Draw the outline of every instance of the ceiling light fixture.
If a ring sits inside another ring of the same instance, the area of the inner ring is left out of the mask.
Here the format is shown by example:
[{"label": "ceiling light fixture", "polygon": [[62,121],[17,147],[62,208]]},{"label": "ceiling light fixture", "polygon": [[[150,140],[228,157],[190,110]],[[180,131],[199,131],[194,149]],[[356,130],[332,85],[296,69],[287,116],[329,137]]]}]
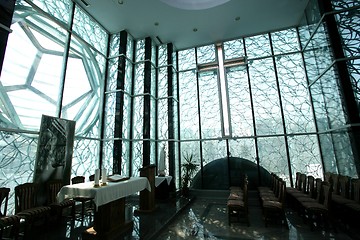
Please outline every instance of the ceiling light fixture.
[{"label": "ceiling light fixture", "polygon": [[81,0],[81,1],[87,8],[90,4],[84,0]]},{"label": "ceiling light fixture", "polygon": [[173,7],[188,10],[200,10],[212,8],[223,4],[231,0],[196,0],[198,1],[190,0],[159,0]]}]

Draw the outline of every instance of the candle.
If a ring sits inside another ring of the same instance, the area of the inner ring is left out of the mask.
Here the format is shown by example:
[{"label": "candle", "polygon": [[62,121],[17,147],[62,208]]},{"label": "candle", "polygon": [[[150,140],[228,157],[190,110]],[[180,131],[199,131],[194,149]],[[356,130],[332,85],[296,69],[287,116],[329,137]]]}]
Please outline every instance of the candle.
[{"label": "candle", "polygon": [[96,169],[95,171],[95,175],[94,179],[95,185],[99,185],[100,171],[100,169]]},{"label": "candle", "polygon": [[102,173],[101,171],[102,179],[102,184],[106,184],[107,182],[107,173],[105,168],[102,168]]}]

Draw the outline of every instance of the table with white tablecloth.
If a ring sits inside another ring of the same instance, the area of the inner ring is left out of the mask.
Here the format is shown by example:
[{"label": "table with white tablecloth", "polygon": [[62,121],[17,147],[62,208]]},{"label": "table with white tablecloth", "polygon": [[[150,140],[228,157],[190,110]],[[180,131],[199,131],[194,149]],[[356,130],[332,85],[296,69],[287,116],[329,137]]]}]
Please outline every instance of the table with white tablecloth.
[{"label": "table with white tablecloth", "polygon": [[173,177],[171,176],[156,176],[155,179],[155,195],[157,199],[167,199],[171,190],[171,188],[170,186],[172,182]]},{"label": "table with white tablecloth", "polygon": [[94,186],[94,182],[88,182],[64,186],[60,191],[57,196],[59,202],[66,198],[83,197],[92,198],[96,207],[94,221],[94,227],[88,230],[91,231],[96,231],[96,239],[109,239],[120,232],[127,230],[133,226],[132,221],[125,222],[125,197],[140,191],[150,191],[152,190],[148,180],[146,177],[132,177],[126,180],[117,182],[109,182],[103,186]]}]

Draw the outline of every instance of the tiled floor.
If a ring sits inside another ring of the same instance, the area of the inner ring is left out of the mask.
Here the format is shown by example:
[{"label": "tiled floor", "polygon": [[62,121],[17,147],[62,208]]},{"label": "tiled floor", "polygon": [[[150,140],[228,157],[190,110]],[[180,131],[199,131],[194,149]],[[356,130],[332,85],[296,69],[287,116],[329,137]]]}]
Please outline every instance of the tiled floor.
[{"label": "tiled floor", "polygon": [[[130,198],[127,202],[127,210],[126,214],[128,219],[133,219],[134,223],[134,228],[118,240],[152,240],[156,239],[163,240],[198,239],[269,239],[273,240],[288,239],[338,239],[343,240],[360,239],[360,233],[354,230],[345,232],[343,227],[338,226],[336,233],[332,228],[325,231],[321,229],[316,229],[311,231],[309,225],[305,224],[301,218],[290,210],[287,211],[287,220],[289,229],[287,229],[279,223],[273,223],[266,228],[262,219],[256,192],[249,194],[250,227],[247,227],[245,223],[234,223],[228,226],[226,207],[226,193],[220,192],[215,192],[198,191],[192,192],[195,197],[191,200],[183,198],[172,198],[166,201],[157,201],[155,212],[149,213],[133,214],[138,205],[137,198]],[[49,224],[45,227],[38,227],[30,239],[47,239],[51,240],[64,239],[81,239],[81,234],[91,223],[91,219],[87,218],[82,226],[80,221],[75,221],[74,226],[69,222],[65,222],[61,224]]]}]

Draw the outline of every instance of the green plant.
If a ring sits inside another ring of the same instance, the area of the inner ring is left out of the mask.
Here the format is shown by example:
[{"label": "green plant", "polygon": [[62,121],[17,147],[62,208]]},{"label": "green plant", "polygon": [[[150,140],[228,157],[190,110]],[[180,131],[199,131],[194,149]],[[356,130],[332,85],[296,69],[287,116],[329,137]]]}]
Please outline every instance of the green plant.
[{"label": "green plant", "polygon": [[186,153],[185,152],[184,157],[185,162],[181,164],[183,173],[182,178],[182,188],[184,189],[188,189],[191,183],[193,175],[194,175],[198,168],[198,164],[195,163],[194,156],[193,154]]}]

